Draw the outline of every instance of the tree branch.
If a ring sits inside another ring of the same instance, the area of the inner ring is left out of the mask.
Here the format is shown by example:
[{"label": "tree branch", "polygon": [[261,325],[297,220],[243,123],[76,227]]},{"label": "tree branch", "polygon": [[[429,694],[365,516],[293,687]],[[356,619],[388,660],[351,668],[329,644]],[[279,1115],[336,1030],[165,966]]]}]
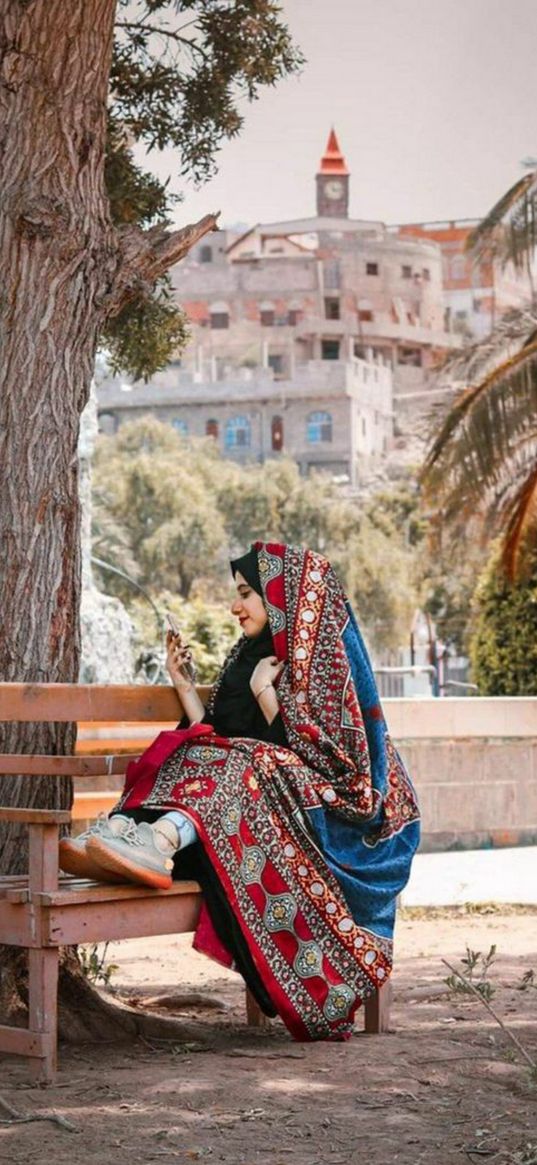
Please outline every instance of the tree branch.
[{"label": "tree branch", "polygon": [[136,31],[169,38],[176,43],[201,56],[204,60],[208,60],[208,55],[201,45],[185,37],[181,36],[179,31],[144,23],[132,21],[117,21],[115,27],[132,31]]},{"label": "tree branch", "polygon": [[218,229],[219,212],[205,216],[197,222],[171,232],[159,224],[146,231],[132,225],[118,229],[121,258],[120,267],[112,289],[101,304],[106,318],[115,315],[128,302],[144,291],[150,292],[157,280],[186,255],[197,242],[207,234]]}]

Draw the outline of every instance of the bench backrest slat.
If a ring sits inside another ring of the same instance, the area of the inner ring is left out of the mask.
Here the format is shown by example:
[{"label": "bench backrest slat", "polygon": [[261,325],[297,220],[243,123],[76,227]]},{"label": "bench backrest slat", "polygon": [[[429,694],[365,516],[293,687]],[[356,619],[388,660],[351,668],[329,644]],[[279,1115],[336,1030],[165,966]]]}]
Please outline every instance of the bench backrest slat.
[{"label": "bench backrest slat", "polygon": [[[14,684],[6,683],[0,685],[0,722],[83,721],[167,721],[177,723],[183,713],[177,692],[172,686],[129,685]],[[201,685],[198,689],[202,700],[206,699],[209,689]]]},{"label": "bench backrest slat", "polygon": [[14,754],[0,754],[0,775],[8,775],[94,777],[121,775],[125,774],[128,763],[132,760],[135,754],[113,755],[109,754],[83,757],[73,756],[28,755]]}]

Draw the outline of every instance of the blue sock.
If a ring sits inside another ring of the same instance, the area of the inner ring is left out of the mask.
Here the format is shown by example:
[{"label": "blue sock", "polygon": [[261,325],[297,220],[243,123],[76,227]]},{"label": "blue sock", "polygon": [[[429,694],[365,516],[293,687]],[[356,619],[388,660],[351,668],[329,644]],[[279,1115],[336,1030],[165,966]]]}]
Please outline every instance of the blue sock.
[{"label": "blue sock", "polygon": [[165,813],[162,819],[170,820],[177,828],[179,835],[179,849],[183,849],[196,841],[198,836],[195,827],[188,817],[179,810],[176,810]]}]

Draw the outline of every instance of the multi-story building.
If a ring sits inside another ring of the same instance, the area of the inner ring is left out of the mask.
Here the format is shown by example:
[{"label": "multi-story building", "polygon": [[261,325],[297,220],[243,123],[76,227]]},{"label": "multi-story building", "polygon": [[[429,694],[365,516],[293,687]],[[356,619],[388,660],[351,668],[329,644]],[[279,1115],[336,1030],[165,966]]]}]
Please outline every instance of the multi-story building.
[{"label": "multi-story building", "polygon": [[518,272],[511,263],[503,264],[497,259],[475,260],[467,249],[467,239],[479,220],[460,220],[425,223],[406,224],[394,229],[400,238],[412,238],[435,242],[441,249],[446,329],[468,339],[482,339],[509,308],[519,307],[533,297],[529,275],[524,271]]},{"label": "multi-story building", "polygon": [[350,175],[333,130],[316,176],[316,216],[256,226],[244,231],[221,230],[202,240],[172,273],[174,290],[190,321],[192,337],[180,359],[146,387],[133,386],[125,393],[113,382],[99,388],[101,426],[111,431],[126,417],[150,411],[192,435],[211,435],[231,458],[260,460],[289,452],[305,470],[318,466],[355,481],[393,446],[394,414],[401,433],[415,431],[416,414],[427,411],[431,399],[435,362],[448,348],[461,345],[460,337],[446,330],[442,251],[435,240],[389,230],[383,223],[349,218]]},{"label": "multi-story building", "polygon": [[304,474],[315,468],[346,478],[353,484],[392,446],[393,423],[391,370],[383,364],[354,359],[347,361],[311,361],[301,364],[292,378],[275,379],[271,368],[255,372],[245,366],[229,378],[211,381],[202,379],[201,374],[172,369],[158,375],[150,385],[137,388],[111,380],[99,388],[99,418],[101,431],[114,432],[121,423],[150,413],[169,423],[185,436],[210,437],[217,441],[226,456],[243,463],[249,461],[260,462],[286,454],[294,458]]},{"label": "multi-story building", "polygon": [[205,374],[207,368],[215,381],[241,367],[273,370],[275,378],[293,379],[298,368],[309,361],[331,362],[374,357],[392,367],[395,397],[426,390],[430,372],[440,354],[461,341],[445,331],[441,248],[433,241],[393,234],[380,222],[351,219],[348,215],[350,175],[333,130],[316,176],[317,213],[314,217],[255,226],[238,236],[223,230],[202,241],[173,272],[174,288],[192,324],[192,339],[184,354],[181,366]]}]

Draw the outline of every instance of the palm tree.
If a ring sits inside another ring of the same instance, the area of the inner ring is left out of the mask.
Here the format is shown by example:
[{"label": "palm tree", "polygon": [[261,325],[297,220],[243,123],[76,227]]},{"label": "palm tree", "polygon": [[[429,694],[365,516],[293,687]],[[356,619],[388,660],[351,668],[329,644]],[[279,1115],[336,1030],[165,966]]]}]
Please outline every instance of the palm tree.
[{"label": "palm tree", "polygon": [[[420,478],[440,528],[456,539],[478,524],[485,540],[500,535],[501,561],[509,578],[514,579],[522,572],[528,551],[537,544],[537,303],[534,296],[525,308],[509,310],[489,336],[450,358],[441,373],[464,386],[448,410],[430,444]],[[467,246],[477,260],[495,259],[504,265],[511,261],[517,271],[525,269],[530,278],[537,240],[537,170],[517,182],[497,203],[469,237]]]}]

